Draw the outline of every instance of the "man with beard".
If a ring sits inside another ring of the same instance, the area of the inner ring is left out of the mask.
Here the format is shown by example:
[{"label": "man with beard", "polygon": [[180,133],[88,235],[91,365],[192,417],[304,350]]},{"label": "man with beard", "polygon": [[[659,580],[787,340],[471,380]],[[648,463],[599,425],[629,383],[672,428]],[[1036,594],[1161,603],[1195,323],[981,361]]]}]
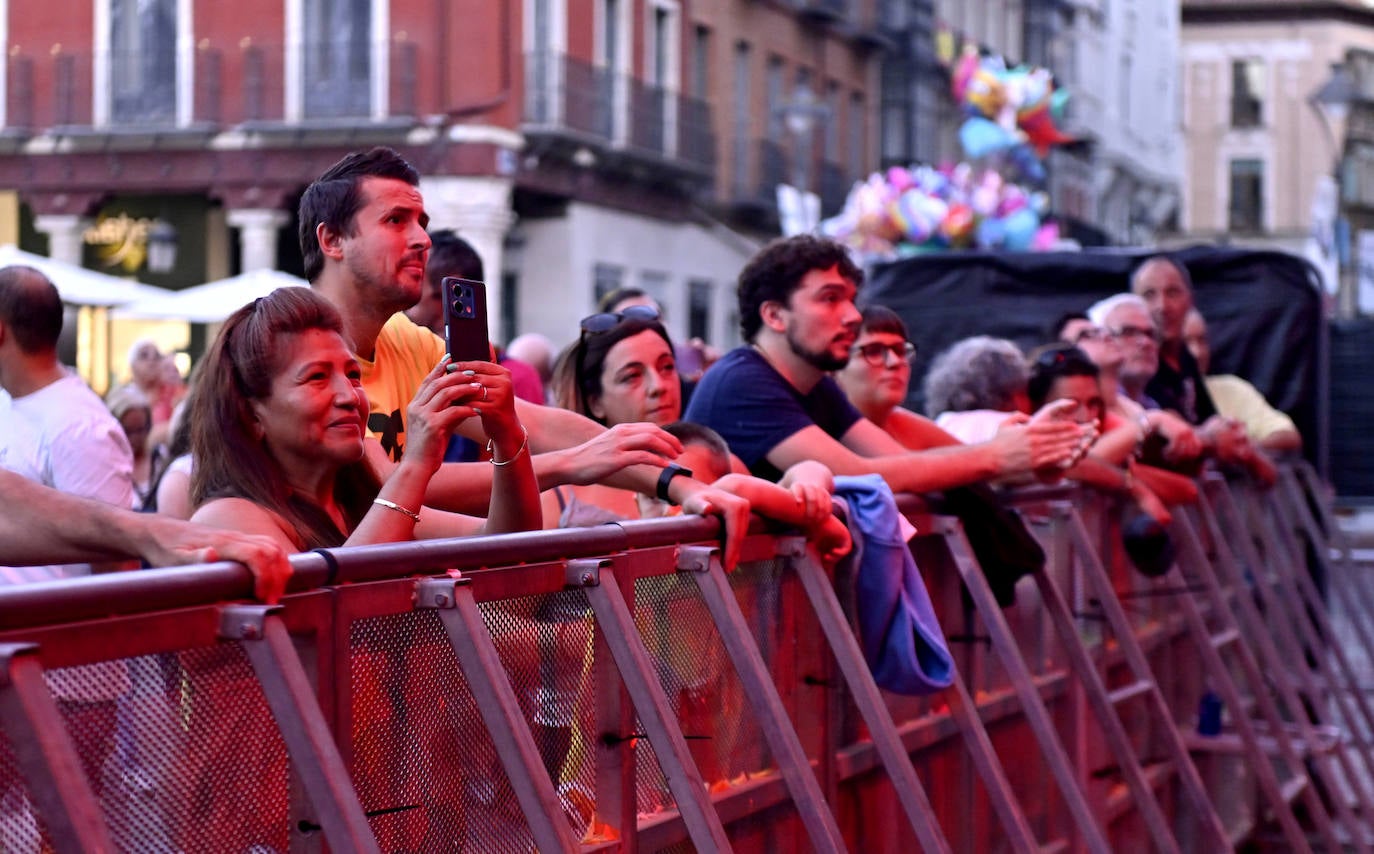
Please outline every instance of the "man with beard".
[{"label": "man with beard", "polygon": [[[421,299],[432,242],[417,171],[395,151],[380,147],[344,156],[306,189],[299,207],[299,236],[307,279],[341,314],[369,401],[367,459],[383,479],[401,457],[406,439],[406,408],[423,378],[446,355],[445,340],[402,314]],[[687,512],[722,515],[728,532],[724,561],[731,568],[738,558],[740,540],[749,523],[749,503],[686,476],[673,477],[683,468],[661,477],[666,463],[682,452],[682,443],[652,424],[627,424],[608,430],[577,413],[516,401],[541,490],[567,483],[582,484],[600,482],[670,498]],[[483,516],[490,496],[491,466],[484,463],[447,463],[430,481],[426,505]],[[487,441],[476,418],[459,425],[458,432],[480,443]],[[468,380],[455,372],[448,381],[461,382]]]},{"label": "man with beard", "polygon": [[880,473],[894,491],[925,492],[988,479],[1052,469],[1075,458],[1084,430],[1070,421],[1050,419],[1005,427],[990,441],[974,445],[954,445],[911,452],[858,412],[828,373],[842,369],[850,360],[862,318],[854,302],[863,275],[840,244],[808,234],[775,241],[759,252],[740,273],[738,290],[741,331],[748,344],[728,353],[704,375],[685,418],[716,429],[755,475],[776,481],[782,471],[803,460],[818,460],[840,475]]}]

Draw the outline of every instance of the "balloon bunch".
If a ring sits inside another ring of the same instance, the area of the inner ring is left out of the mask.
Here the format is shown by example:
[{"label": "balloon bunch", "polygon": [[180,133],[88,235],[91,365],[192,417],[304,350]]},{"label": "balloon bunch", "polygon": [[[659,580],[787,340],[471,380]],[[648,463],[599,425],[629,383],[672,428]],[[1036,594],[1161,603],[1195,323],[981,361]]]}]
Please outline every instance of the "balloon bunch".
[{"label": "balloon bunch", "polygon": [[954,248],[1002,249],[1012,251],[1047,250],[1059,239],[1058,226],[1041,222],[1047,202],[1045,195],[1005,181],[995,169],[976,170],[966,162],[940,170],[925,166],[908,169],[894,166],[885,173],[875,173],[853,187],[840,214],[821,223],[821,233],[846,243],[866,256],[885,257]]},{"label": "balloon bunch", "polygon": [[967,118],[960,127],[959,136],[965,155],[976,163],[985,163],[999,169],[1013,180],[1039,185],[1046,179],[1043,160],[1052,146],[1074,141],[1073,137],[1060,132],[1056,122],[1062,118],[1069,95],[1063,89],[1055,89],[1051,73],[1043,68],[1023,65],[1008,69],[1000,56],[980,56],[976,48],[968,46],[951,71],[952,92]]},{"label": "balloon bunch", "polygon": [[958,132],[967,161],[938,169],[927,166],[888,169],[854,185],[840,214],[819,224],[822,232],[871,257],[887,257],[933,250],[971,248],[1014,251],[1047,250],[1059,240],[1058,225],[1041,221],[1049,204],[1045,194],[1032,188],[1043,186],[1046,177],[1043,160],[1051,147],[1075,140],[1057,128],[1069,95],[1055,87],[1049,70],[1024,65],[1009,69],[1002,57],[984,56],[969,45],[950,70],[954,98],[967,117]]}]

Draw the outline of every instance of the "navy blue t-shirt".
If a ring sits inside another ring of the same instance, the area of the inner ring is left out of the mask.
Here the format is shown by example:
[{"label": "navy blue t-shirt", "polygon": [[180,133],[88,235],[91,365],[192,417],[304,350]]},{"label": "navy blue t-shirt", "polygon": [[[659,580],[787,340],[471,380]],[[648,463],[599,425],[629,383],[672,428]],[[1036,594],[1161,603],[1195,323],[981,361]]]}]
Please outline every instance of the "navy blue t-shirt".
[{"label": "navy blue t-shirt", "polygon": [[685,420],[710,427],[721,435],[754,475],[775,482],[783,474],[766,459],[767,454],[780,443],[801,430],[814,424],[838,441],[862,416],[831,377],[825,377],[807,394],[798,393],[754,348],[744,346],[727,353],[703,375],[687,409]]}]

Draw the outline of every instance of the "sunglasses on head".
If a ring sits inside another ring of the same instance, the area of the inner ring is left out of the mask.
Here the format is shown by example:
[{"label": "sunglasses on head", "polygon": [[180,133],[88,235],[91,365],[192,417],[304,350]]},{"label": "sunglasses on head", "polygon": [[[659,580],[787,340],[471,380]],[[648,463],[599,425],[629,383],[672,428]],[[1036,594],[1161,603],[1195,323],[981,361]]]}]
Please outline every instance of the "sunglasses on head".
[{"label": "sunglasses on head", "polygon": [[1050,371],[1063,370],[1071,366],[1085,370],[1096,370],[1096,366],[1084,352],[1075,346],[1071,346],[1051,347],[1039,353],[1034,360],[1034,366],[1040,370]]},{"label": "sunglasses on head", "polygon": [[644,305],[631,305],[619,312],[605,312],[593,314],[583,318],[580,322],[580,328],[584,334],[598,334],[606,332],[614,328],[625,320],[644,321],[656,321],[660,319],[660,313],[655,307]]}]

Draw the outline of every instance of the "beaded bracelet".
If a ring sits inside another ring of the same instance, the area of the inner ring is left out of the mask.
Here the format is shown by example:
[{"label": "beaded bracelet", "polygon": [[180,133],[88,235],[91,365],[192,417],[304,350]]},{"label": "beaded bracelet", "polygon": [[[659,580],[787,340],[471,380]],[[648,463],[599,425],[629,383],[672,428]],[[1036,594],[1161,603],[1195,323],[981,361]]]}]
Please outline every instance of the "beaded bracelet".
[{"label": "beaded bracelet", "polygon": [[521,454],[527,451],[529,442],[528,430],[522,424],[522,430],[525,434],[521,445],[514,454],[504,461],[498,461],[495,459],[494,446],[494,440],[489,438],[486,448],[491,464],[498,467],[508,465],[521,456]]},{"label": "beaded bracelet", "polygon": [[419,514],[385,498],[378,497],[373,500],[373,503],[386,508],[400,513],[412,519],[416,524],[422,520]]}]

